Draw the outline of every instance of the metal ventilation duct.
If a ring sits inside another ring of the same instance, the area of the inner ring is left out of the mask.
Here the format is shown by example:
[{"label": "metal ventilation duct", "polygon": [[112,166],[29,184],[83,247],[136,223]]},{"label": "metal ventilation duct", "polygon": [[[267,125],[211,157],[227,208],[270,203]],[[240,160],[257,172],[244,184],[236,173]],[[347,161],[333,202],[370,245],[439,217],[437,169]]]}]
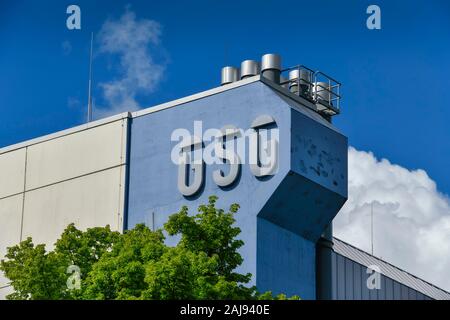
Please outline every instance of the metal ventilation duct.
[{"label": "metal ventilation duct", "polygon": [[274,54],[266,54],[262,56],[261,67],[261,74],[266,78],[278,84],[280,83],[281,65],[281,59],[280,55]]},{"label": "metal ventilation duct", "polygon": [[221,73],[221,85],[225,85],[239,80],[239,72],[237,68],[235,67],[229,66],[225,66],[227,67],[223,67]]},{"label": "metal ventilation duct", "polygon": [[297,94],[299,93],[298,82],[299,84],[298,78],[299,80],[299,70],[297,69],[295,69],[289,72],[289,89],[291,93]]},{"label": "metal ventilation duct", "polygon": [[257,75],[260,71],[259,63],[257,61],[253,60],[246,60],[241,63],[241,76],[240,74],[241,79],[245,79],[245,78]]},{"label": "metal ventilation duct", "polygon": [[314,96],[317,101],[321,100],[331,105],[331,96],[330,87],[328,83],[322,82],[316,82],[314,83],[313,84],[313,90]]},{"label": "metal ventilation duct", "polygon": [[300,94],[305,95],[309,94],[310,88],[311,78],[311,74],[312,73],[307,70],[303,69],[298,68],[300,69],[295,69],[290,71],[289,74],[289,87],[290,91],[296,94],[299,94],[299,90],[298,86],[300,83]]}]

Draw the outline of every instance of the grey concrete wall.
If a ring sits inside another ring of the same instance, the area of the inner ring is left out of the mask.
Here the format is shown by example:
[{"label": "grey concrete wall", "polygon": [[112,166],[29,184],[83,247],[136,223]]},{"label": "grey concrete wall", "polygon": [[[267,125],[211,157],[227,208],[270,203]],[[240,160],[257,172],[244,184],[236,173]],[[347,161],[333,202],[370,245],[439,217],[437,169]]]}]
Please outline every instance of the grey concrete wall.
[{"label": "grey concrete wall", "polygon": [[[73,222],[78,228],[85,229],[89,227],[110,225],[113,230],[123,231],[127,136],[128,118],[124,117],[108,121],[104,121],[100,124],[69,131],[43,138],[38,141],[34,140],[20,144],[18,148],[0,149],[0,260],[4,257],[7,248],[31,236],[35,244],[44,243],[49,249],[67,225]],[[6,287],[8,280],[0,273],[0,300],[12,290]]]}]

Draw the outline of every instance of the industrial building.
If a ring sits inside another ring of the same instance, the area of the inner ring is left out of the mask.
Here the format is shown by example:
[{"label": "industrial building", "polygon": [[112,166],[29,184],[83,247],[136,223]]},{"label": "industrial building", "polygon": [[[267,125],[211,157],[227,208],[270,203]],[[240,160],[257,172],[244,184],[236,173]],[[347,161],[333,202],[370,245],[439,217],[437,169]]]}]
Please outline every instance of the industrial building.
[{"label": "industrial building", "polygon": [[[123,231],[141,222],[154,229],[162,227],[170,214],[187,205],[192,213],[212,195],[218,195],[218,206],[226,208],[237,202],[241,207],[236,216],[236,223],[242,230],[240,237],[245,244],[240,251],[245,260],[239,272],[249,272],[253,275],[250,285],[256,285],[259,290],[299,296],[303,299],[450,299],[449,293],[332,236],[332,221],[347,199],[347,138],[332,123],[332,117],[340,113],[340,83],[322,72],[299,66],[283,69],[279,55],[266,54],[261,61],[245,60],[238,69],[230,66],[222,69],[221,86],[167,103],[134,112],[127,112],[0,149],[0,256],[4,255],[7,247],[31,236],[35,243],[44,243],[51,246],[68,224],[74,222],[78,228],[110,225],[113,230]],[[204,137],[208,129],[217,129],[216,139],[222,151],[233,149],[237,141],[245,142],[242,154],[236,151],[223,156],[220,163],[209,163],[203,158],[211,143]],[[0,298],[12,291],[3,275],[0,279]],[[379,285],[372,289],[368,284],[368,278],[379,274]],[[186,143],[174,132],[193,132]],[[174,154],[179,157],[179,163],[173,161]],[[202,132],[195,132],[200,122]],[[200,153],[200,160],[194,155]]]}]

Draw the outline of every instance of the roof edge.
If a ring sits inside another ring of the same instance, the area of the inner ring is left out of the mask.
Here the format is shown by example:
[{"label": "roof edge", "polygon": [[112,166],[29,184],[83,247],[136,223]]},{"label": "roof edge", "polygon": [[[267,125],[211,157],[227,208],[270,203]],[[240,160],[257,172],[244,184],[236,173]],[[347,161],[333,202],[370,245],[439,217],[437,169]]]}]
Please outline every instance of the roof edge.
[{"label": "roof edge", "polygon": [[[333,240],[336,240],[345,245],[349,247],[375,259],[386,264],[391,267],[396,269],[406,274],[416,280],[428,285],[436,290],[438,290],[450,297],[450,292],[447,291],[427,281],[422,279],[417,276],[394,265],[359,248],[340,239],[333,236]],[[351,260],[364,265],[360,262],[354,260],[353,258],[346,255],[333,249],[333,251]],[[436,299],[435,297],[430,296],[430,294],[422,291],[415,288],[411,288],[420,292],[425,295],[431,298]],[[398,282],[401,282],[393,278],[393,277],[386,274],[382,274]],[[410,287],[408,284],[402,283],[404,285]]]},{"label": "roof edge", "polygon": [[55,139],[72,134],[86,130],[100,126],[120,120],[132,117],[130,112],[125,112],[105,118],[104,118],[73,127],[45,135],[34,138],[27,140],[14,144],[0,148],[0,155],[3,154],[30,146],[47,141]]}]

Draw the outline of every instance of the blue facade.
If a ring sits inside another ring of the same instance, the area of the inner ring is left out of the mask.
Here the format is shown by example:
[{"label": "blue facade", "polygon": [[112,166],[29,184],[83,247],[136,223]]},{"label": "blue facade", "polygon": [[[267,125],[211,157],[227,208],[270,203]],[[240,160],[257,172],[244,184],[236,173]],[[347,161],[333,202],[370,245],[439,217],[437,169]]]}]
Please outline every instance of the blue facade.
[{"label": "blue facade", "polygon": [[[262,82],[258,81],[180,105],[133,118],[130,132],[128,204],[127,228],[131,228],[138,223],[144,223],[153,228],[161,228],[170,214],[178,211],[182,205],[187,205],[193,214],[199,204],[207,203],[209,195],[218,195],[218,207],[228,208],[232,203],[238,203],[241,207],[236,216],[237,224],[242,230],[240,237],[245,244],[240,250],[245,261],[238,271],[253,273],[251,285],[256,285],[260,291],[270,290],[276,293],[283,292],[289,295],[298,294],[304,299],[315,299],[315,244],[326,226],[336,214],[347,198],[347,139],[319,117],[312,116],[300,108],[294,108],[282,97]],[[204,183],[198,193],[190,197],[183,196],[177,188],[178,166],[171,161],[171,152],[176,142],[171,141],[171,133],[178,128],[185,128],[193,132],[195,121],[203,121],[203,132],[209,128],[221,128],[230,124],[243,129],[249,128],[253,120],[262,115],[269,115],[275,119],[279,134],[279,159],[278,170],[275,175],[262,178],[254,177],[247,162],[241,165],[241,172],[236,182],[225,188],[221,188],[213,181],[212,172],[218,168],[228,172],[227,164],[206,165]],[[173,244],[178,240],[172,238],[167,241]]]},{"label": "blue facade", "polygon": [[276,293],[285,293],[287,296],[298,295],[303,299],[315,299],[316,294],[315,275],[315,243],[307,240],[298,235],[275,224],[269,222],[263,218],[258,218],[257,221],[258,226],[257,231],[258,238],[257,247],[257,285],[259,290],[263,292],[269,290]]}]

